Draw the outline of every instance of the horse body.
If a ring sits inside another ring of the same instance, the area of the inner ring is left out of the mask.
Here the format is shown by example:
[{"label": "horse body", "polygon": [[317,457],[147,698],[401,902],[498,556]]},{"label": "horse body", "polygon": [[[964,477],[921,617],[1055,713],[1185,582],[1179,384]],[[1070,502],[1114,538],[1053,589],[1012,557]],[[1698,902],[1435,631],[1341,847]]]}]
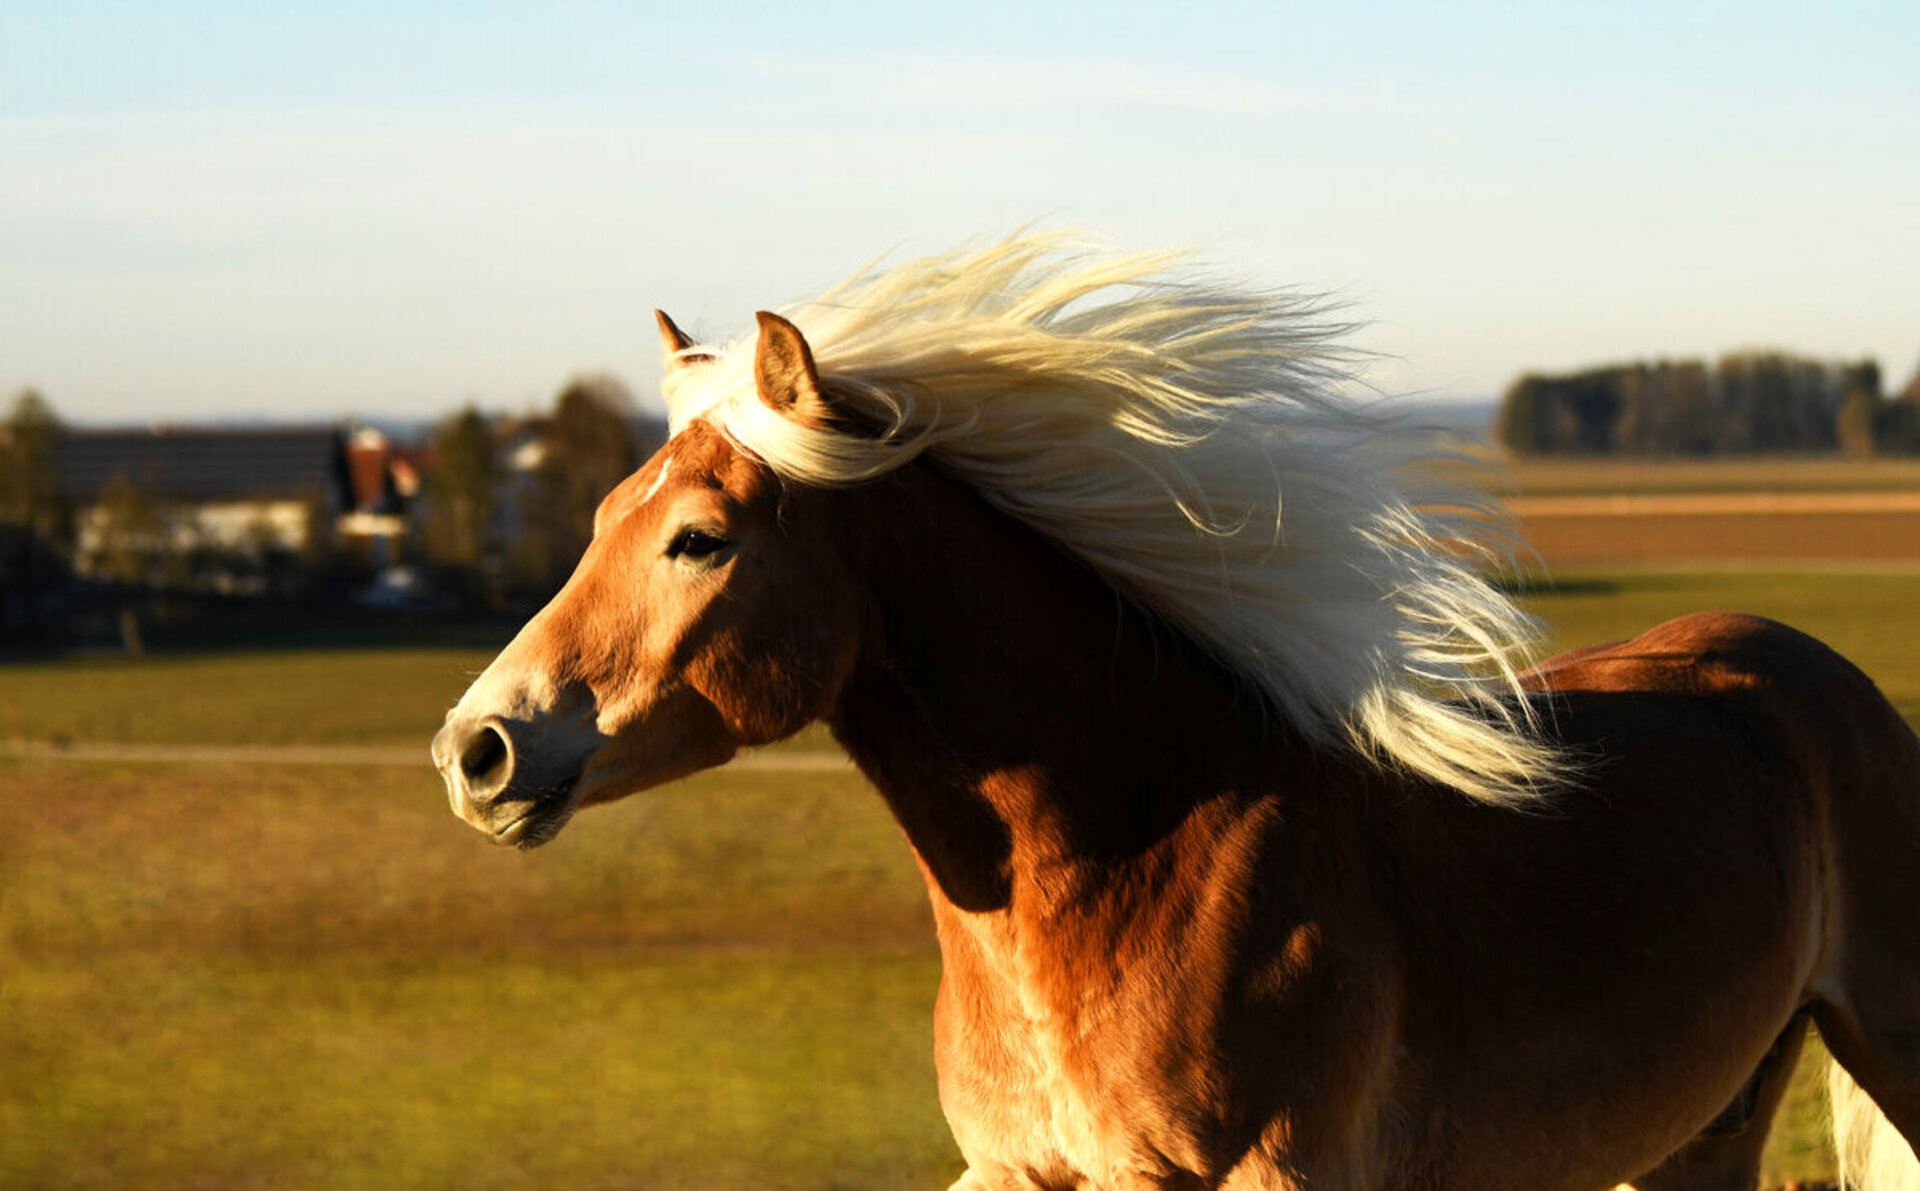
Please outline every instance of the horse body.
[{"label": "horse body", "polygon": [[[945,969],[936,1022],[943,1101],[980,1186],[1165,1186],[1602,1187],[1657,1163],[1724,1109],[1810,996],[1827,934],[1823,850],[1820,721],[1769,704],[1781,683],[1832,669],[1839,717],[1871,712],[1872,689],[1838,658],[1782,627],[1739,616],[1680,621],[1634,642],[1546,668],[1535,685],[1555,690],[1554,730],[1570,747],[1606,757],[1594,779],[1540,814],[1477,806],[1440,787],[1406,785],[1273,726],[1210,659],[1171,639],[1041,544],[956,492],[931,503],[901,497],[911,478],[871,497],[905,533],[876,581],[882,605],[916,609],[858,665],[829,722],[905,823],[928,876]],[[860,525],[842,496],[837,523]]]},{"label": "horse body", "polygon": [[[956,1188],[1280,1188],[1597,1191],[1660,1165],[1643,1188],[1708,1190],[1751,1182],[1758,1145],[1721,1138],[1771,1110],[1809,1014],[1840,1061],[1909,1138],[1920,1129],[1920,933],[1909,908],[1920,833],[1920,743],[1866,678],[1811,638],[1750,616],[1700,616],[1546,663],[1514,684],[1567,769],[1549,797],[1519,807],[1440,782],[1452,755],[1402,741],[1384,762],[1281,713],[1214,644],[1198,641],[938,462],[909,462],[853,484],[797,483],[706,416],[689,419],[655,459],[609,495],[580,570],[453,709],[433,748],[456,811],[502,843],[543,843],[581,806],[622,797],[825,720],[896,814],[925,875],[944,962],[934,1028],[941,1100],[969,1169]],[[839,402],[792,324],[764,315],[749,380],[763,415],[806,428],[828,451],[885,433]],[[678,368],[720,368],[662,319]],[[1441,757],[1419,777],[1395,760]]]}]

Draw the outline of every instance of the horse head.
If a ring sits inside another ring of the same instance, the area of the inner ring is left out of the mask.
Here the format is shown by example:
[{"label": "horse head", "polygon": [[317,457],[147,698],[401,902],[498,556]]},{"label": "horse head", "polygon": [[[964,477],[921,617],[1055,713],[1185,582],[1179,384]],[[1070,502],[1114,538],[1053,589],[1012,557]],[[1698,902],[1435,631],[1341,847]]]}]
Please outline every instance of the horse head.
[{"label": "horse head", "polygon": [[[819,496],[789,486],[709,422],[696,419],[604,498],[596,512],[593,537],[566,586],[527,624],[449,712],[431,747],[455,813],[499,843],[531,847],[551,839],[580,807],[617,798],[723,763],[739,749],[786,738],[826,712],[852,666],[860,636],[860,592],[829,538]],[[780,416],[825,425],[828,412],[810,350],[793,324],[764,312],[752,366],[759,399]],[[711,362],[663,315],[659,316],[670,370],[704,368]]]}]

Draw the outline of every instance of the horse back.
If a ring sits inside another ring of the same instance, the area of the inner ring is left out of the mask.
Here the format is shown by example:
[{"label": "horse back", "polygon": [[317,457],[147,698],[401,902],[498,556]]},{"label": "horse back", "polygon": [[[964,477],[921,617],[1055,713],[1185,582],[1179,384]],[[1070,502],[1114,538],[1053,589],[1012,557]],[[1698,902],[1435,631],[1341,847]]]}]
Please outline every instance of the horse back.
[{"label": "horse back", "polygon": [[[1571,726],[1574,735],[1592,737],[1596,720],[1612,719],[1605,707],[1618,706],[1629,720],[1647,721],[1653,707],[1685,706],[1687,717],[1709,719],[1738,742],[1741,751],[1764,769],[1768,784],[1797,805],[1750,809],[1792,818],[1795,808],[1805,814],[1808,830],[1823,846],[1822,865],[1830,874],[1869,866],[1882,872],[1913,866],[1920,837],[1920,740],[1870,679],[1831,647],[1793,628],[1761,617],[1709,612],[1672,620],[1628,641],[1581,649],[1549,659],[1525,677],[1528,688],[1553,694],[1559,707],[1583,707],[1587,723]],[[1609,784],[1605,758],[1631,741],[1583,740],[1582,745],[1603,760],[1592,776],[1603,788]],[[1709,785],[1724,790],[1731,784],[1724,775]]]},{"label": "horse back", "polygon": [[[1897,831],[1909,855],[1920,830],[1914,737],[1869,680],[1832,650],[1796,630],[1757,617],[1711,613],[1669,622],[1633,639],[1549,658],[1527,676],[1545,726],[1573,760],[1572,776],[1542,811],[1515,815],[1442,796],[1402,798],[1379,813],[1375,870],[1403,947],[1407,1045],[1428,1110],[1412,1112],[1423,1135],[1449,1137],[1461,1168],[1533,1167],[1542,1186],[1571,1177],[1584,1160],[1568,1136],[1638,1137],[1649,1167],[1729,1103],[1793,1016],[1818,996],[1816,985],[1831,962],[1840,866],[1885,865],[1849,837]],[[1500,1120],[1557,1140],[1529,1162],[1511,1150],[1513,1134],[1478,1136],[1467,1120]],[[1615,1040],[1600,1050],[1569,1045],[1568,1038]]]},{"label": "horse back", "polygon": [[1659,692],[1706,696],[1776,696],[1788,703],[1837,698],[1854,705],[1884,702],[1870,681],[1841,655],[1813,637],[1778,622],[1750,614],[1715,612],[1689,615],[1663,623],[1630,640],[1584,647],[1549,658],[1522,677],[1529,690],[1560,692]]}]

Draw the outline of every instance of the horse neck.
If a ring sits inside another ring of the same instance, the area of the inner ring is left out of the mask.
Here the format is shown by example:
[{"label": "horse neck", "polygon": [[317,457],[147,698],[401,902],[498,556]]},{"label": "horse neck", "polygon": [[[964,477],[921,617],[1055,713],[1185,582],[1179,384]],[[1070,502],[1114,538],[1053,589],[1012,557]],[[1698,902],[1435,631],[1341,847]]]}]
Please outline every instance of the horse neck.
[{"label": "horse neck", "polygon": [[866,561],[857,563],[874,598],[873,630],[828,722],[838,738],[886,797],[942,894],[964,909],[1001,907],[1022,881],[1058,887],[1080,865],[1143,854],[1191,819],[1193,810],[1235,786],[1285,731],[1267,721],[1256,697],[1196,647],[1145,615],[1061,551],[958,484],[917,467],[841,498],[863,506],[851,522],[866,526]]}]

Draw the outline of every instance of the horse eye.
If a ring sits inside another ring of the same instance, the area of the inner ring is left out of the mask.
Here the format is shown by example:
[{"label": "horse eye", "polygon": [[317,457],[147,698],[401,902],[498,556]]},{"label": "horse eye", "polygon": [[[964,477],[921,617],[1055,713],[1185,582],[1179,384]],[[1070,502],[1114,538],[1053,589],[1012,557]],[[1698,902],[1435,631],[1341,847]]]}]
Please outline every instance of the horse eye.
[{"label": "horse eye", "polygon": [[687,558],[697,560],[709,558],[726,549],[731,543],[726,539],[705,531],[694,529],[685,529],[673,540],[667,552],[669,558]]}]

